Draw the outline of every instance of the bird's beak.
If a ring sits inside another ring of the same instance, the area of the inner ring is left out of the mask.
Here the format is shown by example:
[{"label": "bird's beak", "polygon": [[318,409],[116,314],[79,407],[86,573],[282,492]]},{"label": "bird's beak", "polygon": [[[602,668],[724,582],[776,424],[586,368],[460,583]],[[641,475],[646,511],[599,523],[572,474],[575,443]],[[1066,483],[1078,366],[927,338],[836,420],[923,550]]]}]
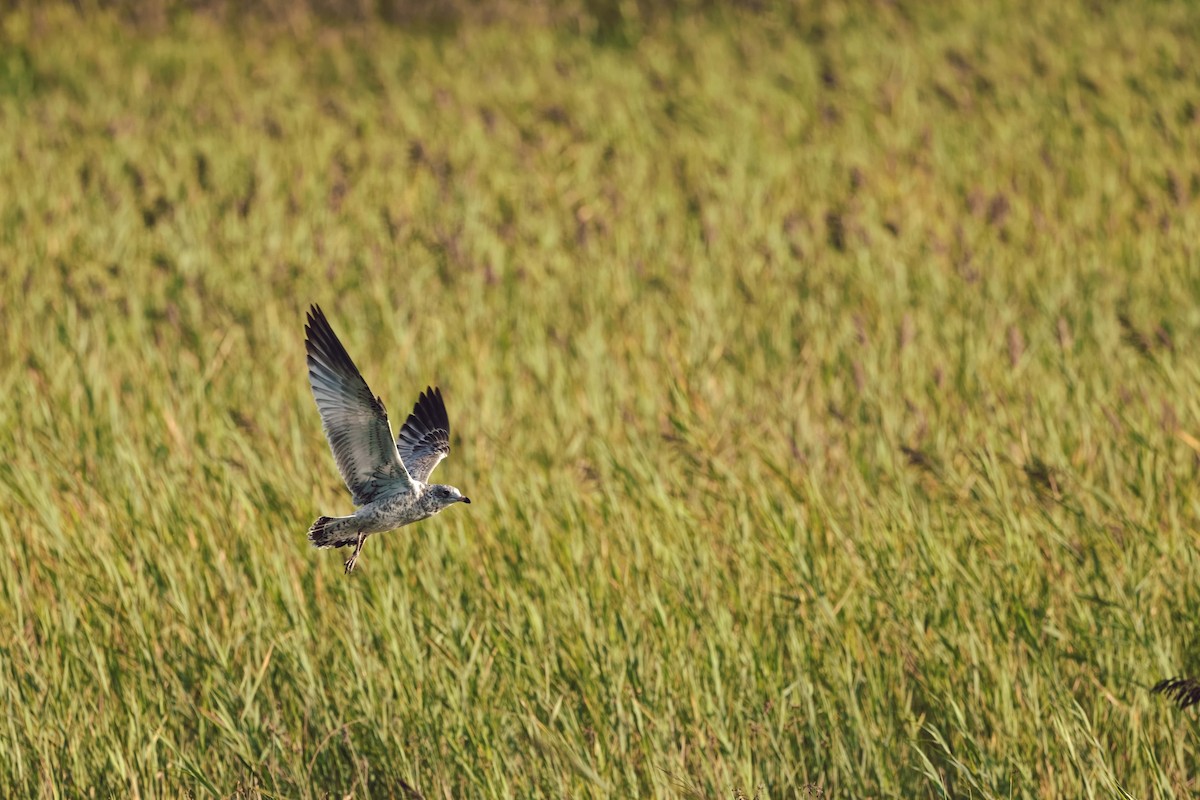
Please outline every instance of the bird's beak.
[{"label": "bird's beak", "polygon": [[471,502],[470,498],[464,496],[464,497],[461,498],[461,502],[465,503],[470,504]]}]

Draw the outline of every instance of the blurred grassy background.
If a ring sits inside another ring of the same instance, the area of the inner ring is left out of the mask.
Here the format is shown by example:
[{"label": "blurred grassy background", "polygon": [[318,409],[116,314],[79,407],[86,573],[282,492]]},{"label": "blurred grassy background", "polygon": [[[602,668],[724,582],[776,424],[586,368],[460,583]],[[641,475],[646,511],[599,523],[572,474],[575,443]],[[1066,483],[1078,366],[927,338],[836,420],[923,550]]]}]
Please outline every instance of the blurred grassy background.
[{"label": "blurred grassy background", "polygon": [[[1192,720],[1145,693],[1154,679],[1200,667],[1197,457],[1200,308],[1200,10],[1193,4],[819,2],[783,6],[455,5],[442,17],[419,6],[271,6],[255,16],[208,4],[13,8],[4,13],[0,47],[0,576],[0,783],[11,796],[754,797],[1176,797],[1192,795],[1200,743]],[[368,544],[354,577],[303,540],[313,516],[349,511],[305,378],[302,321],[308,303],[319,301],[396,422],[427,383],[443,387],[454,427],[453,454],[436,473],[476,502]]]}]

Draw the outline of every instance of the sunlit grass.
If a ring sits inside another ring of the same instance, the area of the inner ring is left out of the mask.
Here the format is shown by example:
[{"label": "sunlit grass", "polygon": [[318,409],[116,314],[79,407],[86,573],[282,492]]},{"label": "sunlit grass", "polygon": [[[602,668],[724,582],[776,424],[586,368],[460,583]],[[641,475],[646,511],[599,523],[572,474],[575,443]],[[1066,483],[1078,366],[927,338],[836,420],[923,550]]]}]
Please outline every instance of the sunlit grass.
[{"label": "sunlit grass", "polygon": [[[799,10],[652,21],[622,43],[529,25],[465,23],[453,31],[226,28],[187,17],[152,35],[95,14],[14,14],[0,42],[0,594],[0,784],[15,796],[217,795],[455,797],[1186,797],[1200,745],[1192,719],[1146,691],[1158,678],[1199,668],[1198,458],[1183,435],[1200,437],[1200,260],[1200,16],[1186,4],[911,6],[823,3]],[[302,311],[319,301],[396,424],[427,383],[444,389],[455,451],[436,473],[475,501],[405,531],[371,539],[353,577],[303,538],[315,515],[350,511],[305,380]]]}]

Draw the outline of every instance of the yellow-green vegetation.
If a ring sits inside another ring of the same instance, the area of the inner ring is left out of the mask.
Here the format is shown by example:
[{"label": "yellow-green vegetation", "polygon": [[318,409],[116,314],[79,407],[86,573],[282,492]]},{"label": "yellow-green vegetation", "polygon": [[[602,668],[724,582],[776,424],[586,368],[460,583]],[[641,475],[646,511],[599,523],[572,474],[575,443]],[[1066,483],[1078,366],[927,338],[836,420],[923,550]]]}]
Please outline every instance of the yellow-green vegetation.
[{"label": "yellow-green vegetation", "polygon": [[[1190,3],[815,4],[636,18],[636,4],[608,27],[475,17],[432,30],[260,22],[175,14],[151,30],[102,12],[23,10],[3,18],[0,72],[0,788],[11,796],[533,797],[998,798],[1190,797],[1200,749],[1195,718],[1146,693],[1155,679],[1200,668],[1200,460],[1200,92],[1200,8]],[[397,426],[425,384],[442,386],[453,422],[453,453],[436,473],[475,501],[416,526],[369,540],[355,575],[342,575],[344,552],[314,551],[303,536],[315,515],[350,511],[306,383],[302,325],[308,303],[320,302]]]}]

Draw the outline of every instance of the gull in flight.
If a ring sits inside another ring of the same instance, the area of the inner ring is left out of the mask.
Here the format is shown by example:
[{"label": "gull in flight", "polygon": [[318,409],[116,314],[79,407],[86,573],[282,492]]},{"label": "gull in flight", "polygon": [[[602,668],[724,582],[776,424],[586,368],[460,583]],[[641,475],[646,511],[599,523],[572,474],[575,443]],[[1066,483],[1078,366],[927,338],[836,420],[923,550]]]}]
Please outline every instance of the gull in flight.
[{"label": "gull in flight", "polygon": [[308,531],[308,540],[318,548],[354,546],[353,553],[345,563],[345,573],[351,573],[369,534],[389,531],[429,517],[452,505],[472,502],[453,486],[426,483],[437,464],[449,454],[449,421],[439,388],[424,390],[394,441],[383,402],[373,394],[329,324],[322,310],[314,304],[308,313],[305,330],[309,381],[336,464],[357,508],[353,515],[338,517],[320,516]]}]

